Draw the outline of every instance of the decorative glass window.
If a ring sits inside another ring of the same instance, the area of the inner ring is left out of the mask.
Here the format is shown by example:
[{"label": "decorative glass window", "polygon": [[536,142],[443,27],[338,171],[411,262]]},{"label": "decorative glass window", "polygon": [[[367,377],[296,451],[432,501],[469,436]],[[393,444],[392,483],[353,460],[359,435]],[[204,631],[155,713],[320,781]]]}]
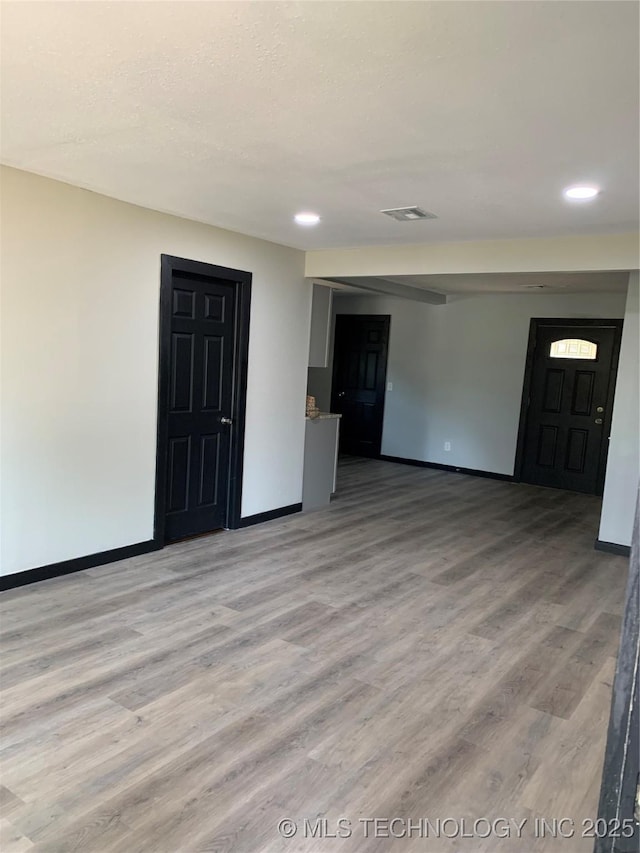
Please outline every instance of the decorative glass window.
[{"label": "decorative glass window", "polygon": [[597,356],[597,344],[586,340],[578,339],[563,339],[551,342],[550,353],[550,357],[555,358],[595,360]]}]

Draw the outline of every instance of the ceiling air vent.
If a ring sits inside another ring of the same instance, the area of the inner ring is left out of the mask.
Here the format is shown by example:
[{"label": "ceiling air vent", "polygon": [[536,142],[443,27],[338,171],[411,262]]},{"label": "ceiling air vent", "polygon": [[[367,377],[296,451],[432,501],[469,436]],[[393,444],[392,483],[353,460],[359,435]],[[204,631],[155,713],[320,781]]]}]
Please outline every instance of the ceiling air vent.
[{"label": "ceiling air vent", "polygon": [[436,219],[438,218],[435,214],[426,211],[416,206],[410,207],[387,209],[381,210],[380,212],[398,221],[410,221]]}]

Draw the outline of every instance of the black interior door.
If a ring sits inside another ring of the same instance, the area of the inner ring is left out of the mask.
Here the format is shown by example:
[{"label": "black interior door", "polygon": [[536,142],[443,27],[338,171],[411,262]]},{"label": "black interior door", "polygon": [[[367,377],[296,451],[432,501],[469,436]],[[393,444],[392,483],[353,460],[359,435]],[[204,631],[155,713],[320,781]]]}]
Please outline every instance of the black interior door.
[{"label": "black interior door", "polygon": [[337,315],[335,330],[334,365],[332,391],[332,411],[342,414],[340,429],[340,451],[348,454],[373,457],[380,455],[382,435],[389,328],[389,316],[377,315]]},{"label": "black interior door", "polygon": [[529,401],[522,457],[521,479],[526,482],[593,494],[602,493],[619,343],[619,326],[602,321],[603,325],[541,325],[537,327],[530,371]]},{"label": "black interior door", "polygon": [[229,484],[234,364],[235,282],[175,271],[172,275],[170,297],[170,333],[168,379],[168,439],[166,477],[165,540],[170,541],[226,527]]}]

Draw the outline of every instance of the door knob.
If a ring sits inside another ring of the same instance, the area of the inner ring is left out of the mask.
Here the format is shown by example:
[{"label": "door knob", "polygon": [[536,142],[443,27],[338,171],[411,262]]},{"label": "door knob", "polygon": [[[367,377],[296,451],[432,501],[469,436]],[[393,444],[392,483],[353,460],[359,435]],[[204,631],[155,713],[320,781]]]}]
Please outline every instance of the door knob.
[{"label": "door knob", "polygon": [[595,421],[595,423],[599,425],[603,423],[603,419],[601,418],[596,418]]},{"label": "door knob", "polygon": [[340,391],[339,393],[338,391],[338,397],[343,397],[345,396],[345,392],[344,391]]},{"label": "door knob", "polygon": [[233,422],[231,418],[225,417],[221,417],[220,419],[220,423],[229,425]]}]

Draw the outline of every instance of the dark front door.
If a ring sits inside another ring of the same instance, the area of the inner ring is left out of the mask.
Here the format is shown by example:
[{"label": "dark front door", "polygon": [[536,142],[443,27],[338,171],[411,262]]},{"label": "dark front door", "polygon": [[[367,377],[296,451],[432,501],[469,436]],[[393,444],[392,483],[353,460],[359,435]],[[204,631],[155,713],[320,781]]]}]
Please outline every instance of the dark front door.
[{"label": "dark front door", "polygon": [[342,414],[340,429],[340,450],[344,453],[363,456],[376,456],[380,454],[382,434],[389,327],[389,317],[370,315],[337,315],[335,330],[334,365],[332,391],[332,411]]},{"label": "dark front door", "polygon": [[[162,499],[157,511],[162,513],[162,537],[165,542],[230,526],[230,485],[237,486],[241,450],[240,431],[244,407],[244,386],[237,362],[240,351],[238,313],[242,308],[240,293],[243,283],[221,275],[203,274],[197,270],[218,270],[231,274],[235,271],[164,256],[161,313],[161,373],[159,419],[163,434],[159,430],[159,457],[158,486]],[[237,273],[250,280],[249,273]],[[245,330],[248,334],[248,312]]]},{"label": "dark front door", "polygon": [[528,403],[522,450],[521,479],[526,482],[593,494],[602,494],[621,325],[621,321],[595,321],[579,326],[577,321],[544,321],[532,321],[533,350],[529,367]]}]

